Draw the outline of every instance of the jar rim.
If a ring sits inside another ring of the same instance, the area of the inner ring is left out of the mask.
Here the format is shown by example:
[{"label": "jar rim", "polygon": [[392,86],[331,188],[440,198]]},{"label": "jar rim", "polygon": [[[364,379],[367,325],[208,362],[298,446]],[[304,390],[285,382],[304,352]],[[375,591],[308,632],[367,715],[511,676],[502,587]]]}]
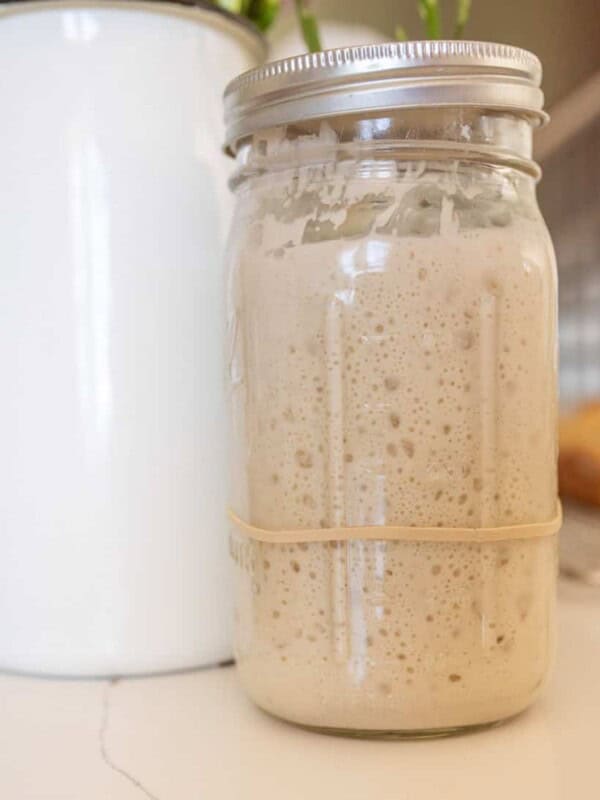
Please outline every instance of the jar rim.
[{"label": "jar rim", "polygon": [[69,8],[78,9],[149,10],[164,11],[170,8],[175,12],[197,14],[218,24],[223,28],[243,37],[256,51],[258,60],[264,61],[267,51],[266,37],[250,19],[213,4],[208,0],[0,0],[0,18],[19,13],[41,10]]},{"label": "jar rim", "polygon": [[503,44],[469,41],[434,40],[402,42],[341,48],[296,56],[269,63],[238,76],[227,87],[224,95],[227,151],[234,155],[241,140],[259,131],[304,120],[325,119],[353,114],[372,114],[401,108],[474,107],[512,112],[528,116],[534,124],[542,124],[548,119],[543,110],[543,94],[540,88],[542,69],[539,59],[530,51]]}]

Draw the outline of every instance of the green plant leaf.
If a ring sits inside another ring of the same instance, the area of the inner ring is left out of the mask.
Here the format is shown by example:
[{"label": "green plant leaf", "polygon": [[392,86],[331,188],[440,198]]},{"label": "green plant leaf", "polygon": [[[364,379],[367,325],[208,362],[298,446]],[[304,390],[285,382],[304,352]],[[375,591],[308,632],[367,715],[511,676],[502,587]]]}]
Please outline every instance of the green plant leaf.
[{"label": "green plant leaf", "polygon": [[470,16],[472,0],[457,0],[457,6],[456,19],[454,31],[454,38],[459,39],[463,37],[465,28]]},{"label": "green plant leaf", "polygon": [[240,14],[244,12],[244,7],[245,3],[244,0],[213,0],[213,4],[225,10],[235,14]]},{"label": "green plant leaf", "polygon": [[309,52],[314,52],[322,50],[318,24],[315,15],[308,9],[304,0],[295,0],[295,5],[298,22],[306,45]]},{"label": "green plant leaf", "polygon": [[398,41],[407,41],[408,38],[406,30],[402,25],[397,25],[395,29],[395,39]]},{"label": "green plant leaf", "polygon": [[428,39],[441,39],[441,25],[440,12],[438,0],[418,0],[418,8],[419,14],[425,25],[426,33]]},{"label": "green plant leaf", "polygon": [[280,0],[251,0],[248,4],[247,15],[257,26],[262,31],[266,31],[272,26],[279,13],[281,5]]}]

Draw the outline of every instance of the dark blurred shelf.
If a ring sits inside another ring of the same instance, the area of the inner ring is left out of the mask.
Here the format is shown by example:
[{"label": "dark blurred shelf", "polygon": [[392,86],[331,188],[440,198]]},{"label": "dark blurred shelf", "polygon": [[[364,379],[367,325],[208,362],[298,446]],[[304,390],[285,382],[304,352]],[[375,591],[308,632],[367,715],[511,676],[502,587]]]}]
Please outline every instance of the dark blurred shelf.
[{"label": "dark blurred shelf", "polygon": [[600,586],[600,509],[569,503],[564,503],[564,523],[560,538],[560,567],[562,575],[596,586]]}]

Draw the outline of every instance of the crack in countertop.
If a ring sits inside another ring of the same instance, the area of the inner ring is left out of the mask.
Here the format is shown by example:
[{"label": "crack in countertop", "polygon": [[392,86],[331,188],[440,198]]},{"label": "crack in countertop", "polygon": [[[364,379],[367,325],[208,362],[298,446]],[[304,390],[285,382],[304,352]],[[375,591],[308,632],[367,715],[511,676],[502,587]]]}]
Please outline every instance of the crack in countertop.
[{"label": "crack in countertop", "polygon": [[142,782],[124,768],[117,764],[113,759],[108,751],[107,742],[109,725],[111,689],[118,683],[118,679],[114,679],[107,682],[104,689],[102,701],[102,719],[99,734],[99,740],[100,752],[102,760],[108,768],[125,778],[128,782],[145,795],[150,800],[160,800]]}]

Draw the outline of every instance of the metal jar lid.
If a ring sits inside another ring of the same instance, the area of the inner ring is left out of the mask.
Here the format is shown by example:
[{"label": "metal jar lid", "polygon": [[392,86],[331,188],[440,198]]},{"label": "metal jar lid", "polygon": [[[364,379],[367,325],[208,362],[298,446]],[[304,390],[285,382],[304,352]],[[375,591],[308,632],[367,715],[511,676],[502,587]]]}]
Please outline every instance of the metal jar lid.
[{"label": "metal jar lid", "polygon": [[226,147],[234,153],[240,140],[260,130],[304,120],[323,119],[351,114],[370,114],[398,108],[470,106],[513,111],[528,115],[538,124],[546,120],[543,109],[543,94],[540,88],[542,69],[539,59],[533,54],[520,48],[495,43],[431,40],[341,48],[297,56],[270,63],[240,75],[229,84],[225,93]]}]

